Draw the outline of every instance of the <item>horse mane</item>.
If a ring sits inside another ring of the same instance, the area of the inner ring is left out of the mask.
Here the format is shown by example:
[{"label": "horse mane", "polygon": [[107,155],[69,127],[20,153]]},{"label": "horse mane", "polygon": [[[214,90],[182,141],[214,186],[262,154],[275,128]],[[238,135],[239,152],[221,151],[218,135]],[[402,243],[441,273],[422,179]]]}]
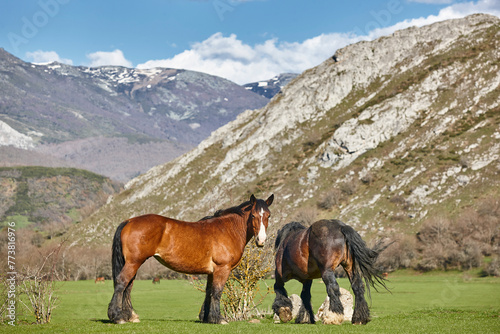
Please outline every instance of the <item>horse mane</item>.
[{"label": "horse mane", "polygon": [[245,211],[244,209],[250,205],[250,201],[248,201],[236,206],[221,210],[217,210],[212,216],[206,216],[199,220],[201,221],[224,216],[231,214],[236,214],[240,216],[243,216]]},{"label": "horse mane", "polygon": [[293,232],[306,229],[306,227],[301,224],[301,223],[293,221],[283,226],[278,232],[275,243],[275,250],[277,250],[281,244],[283,240],[285,240],[288,235]]}]

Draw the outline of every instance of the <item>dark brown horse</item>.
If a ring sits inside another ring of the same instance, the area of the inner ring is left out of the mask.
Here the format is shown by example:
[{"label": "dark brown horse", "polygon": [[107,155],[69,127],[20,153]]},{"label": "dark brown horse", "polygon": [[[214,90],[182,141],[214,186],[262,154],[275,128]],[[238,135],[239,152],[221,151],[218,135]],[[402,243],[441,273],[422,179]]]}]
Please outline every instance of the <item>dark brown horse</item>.
[{"label": "dark brown horse", "polygon": [[364,297],[365,289],[363,278],[369,290],[369,286],[378,283],[387,289],[382,276],[374,267],[374,263],[380,252],[390,245],[383,246],[379,243],[372,249],[368,248],[357,232],[351,227],[337,220],[321,220],[314,223],[308,228],[296,222],[289,223],[278,231],[275,247],[277,252],[275,260],[276,266],[274,291],[275,289],[276,297],[273,306],[273,310],[283,322],[291,321],[292,304],[284,287],[285,282],[291,279],[295,279],[301,282],[303,286],[301,297],[304,307],[296,318],[296,323],[315,323],[314,316],[311,304],[311,296],[310,291],[313,279],[321,277],[326,286],[327,293],[330,299],[329,312],[322,322],[330,324],[340,324],[344,317],[344,310],[340,300],[339,286],[335,277],[334,271],[340,264],[344,268],[349,278],[355,297],[355,305],[352,324],[365,324],[370,320],[368,306]]},{"label": "dark brown horse", "polygon": [[148,215],[132,218],[120,224],[116,231],[113,242],[112,266],[114,285],[114,293],[108,308],[108,317],[113,323],[138,322],[139,318],[132,308],[130,294],[137,270],[149,258],[153,256],[161,263],[172,270],[188,274],[207,274],[206,296],[199,315],[200,321],[210,323],[220,323],[222,319],[220,313],[220,297],[231,270],[237,266],[241,259],[246,244],[254,237],[258,247],[264,245],[270,212],[268,207],[272,204],[274,198],[272,194],[266,201],[257,199],[252,195],[249,200],[236,207],[217,211],[214,216],[206,217],[197,222],[185,222],[157,215]]}]

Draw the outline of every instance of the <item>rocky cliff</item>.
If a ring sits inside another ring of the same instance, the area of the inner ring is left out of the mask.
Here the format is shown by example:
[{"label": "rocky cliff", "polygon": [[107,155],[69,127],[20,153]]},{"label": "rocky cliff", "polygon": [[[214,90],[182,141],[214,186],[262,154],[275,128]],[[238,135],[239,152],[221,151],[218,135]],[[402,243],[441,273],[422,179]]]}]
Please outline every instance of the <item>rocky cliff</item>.
[{"label": "rocky cliff", "polygon": [[220,128],[190,152],[169,163],[155,167],[128,183],[124,192],[114,198],[75,231],[87,241],[98,240],[109,242],[116,225],[127,217],[152,212],[187,220],[199,218],[215,209],[241,202],[252,192],[263,197],[275,193],[272,229],[305,212],[316,217],[338,218],[352,225],[363,234],[385,234],[391,231],[414,232],[423,221],[433,215],[458,215],[484,196],[500,196],[500,19],[486,15],[473,15],[466,18],[442,22],[420,28],[409,28],[370,42],[362,42],[347,46],[318,66],[302,73],[260,110],[243,112],[233,121]]}]

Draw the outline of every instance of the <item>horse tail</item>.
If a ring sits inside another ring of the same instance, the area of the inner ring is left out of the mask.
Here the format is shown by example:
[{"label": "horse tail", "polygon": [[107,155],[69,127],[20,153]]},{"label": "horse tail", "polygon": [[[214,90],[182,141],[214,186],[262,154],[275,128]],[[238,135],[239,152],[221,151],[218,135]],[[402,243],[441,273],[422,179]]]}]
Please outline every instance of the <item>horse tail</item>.
[{"label": "horse tail", "polygon": [[362,277],[364,278],[368,291],[369,296],[370,294],[370,286],[374,287],[378,292],[377,285],[381,286],[388,291],[389,291],[385,284],[385,279],[382,272],[381,272],[375,267],[375,263],[380,253],[390,245],[391,243],[384,246],[379,241],[373,249],[369,248],[358,233],[350,226],[342,224],[340,228],[346,240],[347,246],[353,262],[353,270]]},{"label": "horse tail", "polygon": [[112,250],[112,272],[114,287],[117,283],[117,276],[119,275],[125,264],[125,259],[123,253],[121,238],[121,233],[123,229],[128,222],[129,221],[124,221],[118,226],[113,239]]}]

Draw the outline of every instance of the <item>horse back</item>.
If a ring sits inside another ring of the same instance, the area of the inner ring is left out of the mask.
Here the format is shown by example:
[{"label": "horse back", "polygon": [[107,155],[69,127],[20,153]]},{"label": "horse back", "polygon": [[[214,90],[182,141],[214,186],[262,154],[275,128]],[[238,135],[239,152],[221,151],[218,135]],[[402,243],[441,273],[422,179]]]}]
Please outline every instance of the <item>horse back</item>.
[{"label": "horse back", "polygon": [[124,256],[127,261],[138,262],[142,262],[155,254],[156,249],[162,238],[166,225],[170,219],[159,215],[149,214],[146,215],[135,217],[128,220],[121,233],[121,238]]}]

